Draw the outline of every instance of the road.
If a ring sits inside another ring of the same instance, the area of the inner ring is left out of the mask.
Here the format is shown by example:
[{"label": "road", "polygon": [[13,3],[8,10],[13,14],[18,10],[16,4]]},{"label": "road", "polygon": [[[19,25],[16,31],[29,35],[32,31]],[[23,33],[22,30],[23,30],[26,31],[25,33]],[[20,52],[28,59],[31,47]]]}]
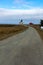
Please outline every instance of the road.
[{"label": "road", "polygon": [[0,42],[0,65],[43,65],[43,44],[41,39],[39,35],[35,29],[31,27],[29,27],[28,30],[25,31],[21,33],[11,37],[5,40],[1,41]]}]

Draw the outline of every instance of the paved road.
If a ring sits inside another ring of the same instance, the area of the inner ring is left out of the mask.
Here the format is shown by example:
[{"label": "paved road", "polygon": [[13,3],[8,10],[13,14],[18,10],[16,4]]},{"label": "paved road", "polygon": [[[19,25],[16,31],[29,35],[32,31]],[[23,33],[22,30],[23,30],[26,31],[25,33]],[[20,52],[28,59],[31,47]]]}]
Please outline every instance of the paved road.
[{"label": "paved road", "polygon": [[29,27],[29,29],[24,32],[17,35],[9,38],[5,40],[1,41],[0,42],[0,65],[43,65],[43,44],[41,39],[39,35],[35,29],[31,27]]}]

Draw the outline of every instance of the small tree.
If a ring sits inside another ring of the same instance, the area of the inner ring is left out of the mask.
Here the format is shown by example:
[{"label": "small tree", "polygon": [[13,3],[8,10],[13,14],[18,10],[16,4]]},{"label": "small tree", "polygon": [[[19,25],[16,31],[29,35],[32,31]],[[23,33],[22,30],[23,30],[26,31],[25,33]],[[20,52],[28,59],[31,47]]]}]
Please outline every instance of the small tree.
[{"label": "small tree", "polygon": [[23,22],[23,20],[20,21]]},{"label": "small tree", "polygon": [[40,25],[43,26],[43,20],[41,20]]},{"label": "small tree", "polygon": [[23,24],[23,20],[21,18],[21,22],[20,20],[19,24]]}]

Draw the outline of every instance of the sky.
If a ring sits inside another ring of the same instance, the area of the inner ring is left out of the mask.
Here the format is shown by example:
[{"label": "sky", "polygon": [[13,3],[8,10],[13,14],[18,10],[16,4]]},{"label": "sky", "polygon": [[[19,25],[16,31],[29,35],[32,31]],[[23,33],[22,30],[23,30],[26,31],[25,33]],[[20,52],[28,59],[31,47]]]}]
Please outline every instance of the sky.
[{"label": "sky", "polygon": [[25,20],[22,22],[27,23],[32,22],[37,24],[40,23],[40,20],[43,19],[43,0],[0,0],[0,24],[8,24],[6,23],[10,24],[8,23],[13,24],[18,24],[21,19]]}]

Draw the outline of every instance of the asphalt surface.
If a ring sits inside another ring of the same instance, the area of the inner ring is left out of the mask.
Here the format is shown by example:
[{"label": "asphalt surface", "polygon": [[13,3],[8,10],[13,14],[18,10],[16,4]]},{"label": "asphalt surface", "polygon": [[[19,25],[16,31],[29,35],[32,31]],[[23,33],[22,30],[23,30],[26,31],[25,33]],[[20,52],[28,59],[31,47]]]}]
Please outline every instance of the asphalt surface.
[{"label": "asphalt surface", "polygon": [[16,35],[5,40],[1,41],[0,42],[0,65],[43,65],[43,44],[41,39],[39,35],[35,29],[31,27],[29,27],[28,30],[27,30],[22,33]]}]

